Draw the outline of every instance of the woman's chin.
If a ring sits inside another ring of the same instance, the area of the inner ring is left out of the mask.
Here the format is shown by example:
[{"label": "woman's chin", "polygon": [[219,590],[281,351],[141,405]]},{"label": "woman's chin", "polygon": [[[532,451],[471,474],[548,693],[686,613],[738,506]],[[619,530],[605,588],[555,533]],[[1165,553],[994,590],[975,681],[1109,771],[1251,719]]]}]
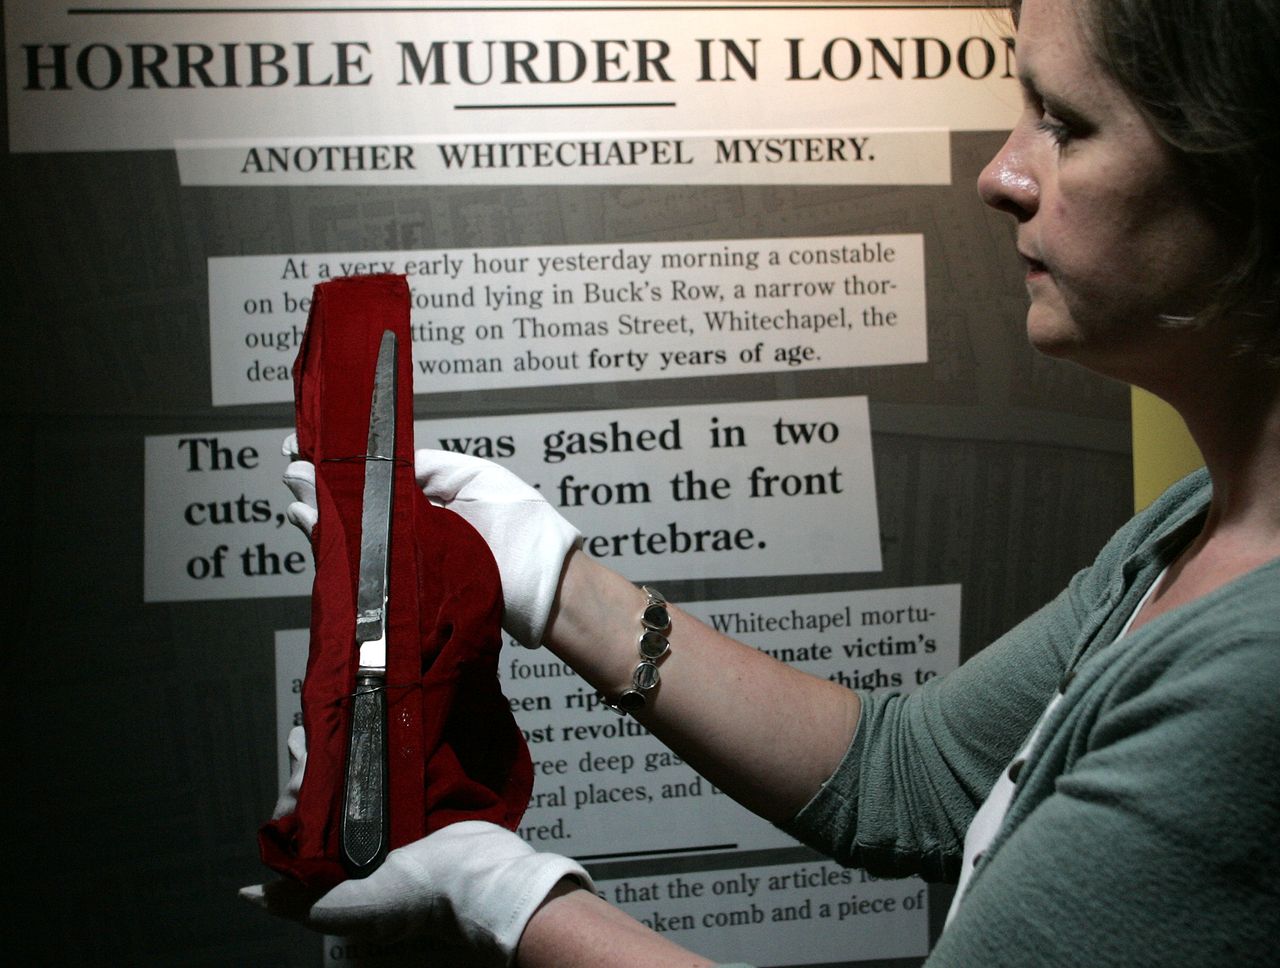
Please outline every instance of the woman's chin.
[{"label": "woman's chin", "polygon": [[1045,355],[1057,358],[1069,358],[1080,351],[1082,342],[1079,330],[1074,326],[1069,318],[1049,307],[1033,302],[1028,311],[1026,321],[1026,333],[1029,342],[1037,351]]}]

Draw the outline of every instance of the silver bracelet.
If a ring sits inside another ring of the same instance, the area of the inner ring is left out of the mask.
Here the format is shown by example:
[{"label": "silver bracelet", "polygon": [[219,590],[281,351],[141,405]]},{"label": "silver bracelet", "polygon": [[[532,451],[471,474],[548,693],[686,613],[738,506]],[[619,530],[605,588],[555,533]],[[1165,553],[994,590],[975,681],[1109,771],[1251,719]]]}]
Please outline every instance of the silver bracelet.
[{"label": "silver bracelet", "polygon": [[645,706],[648,694],[658,685],[660,678],[657,664],[668,652],[670,647],[667,635],[671,625],[670,613],[665,598],[655,589],[647,585],[642,587],[647,599],[640,621],[642,629],[638,638],[640,661],[633,671],[630,685],[615,701],[601,695],[602,702],[619,714],[633,713]]}]

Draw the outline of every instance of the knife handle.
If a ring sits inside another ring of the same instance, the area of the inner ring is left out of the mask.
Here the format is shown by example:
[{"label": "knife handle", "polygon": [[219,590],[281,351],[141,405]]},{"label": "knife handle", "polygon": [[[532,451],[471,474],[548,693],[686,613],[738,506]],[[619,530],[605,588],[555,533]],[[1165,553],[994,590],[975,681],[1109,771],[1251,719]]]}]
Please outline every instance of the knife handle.
[{"label": "knife handle", "polygon": [[357,673],[352,708],[351,724],[345,773],[343,814],[341,824],[341,849],[343,864],[351,878],[364,878],[379,866],[388,851],[387,781],[385,674],[361,668]]}]

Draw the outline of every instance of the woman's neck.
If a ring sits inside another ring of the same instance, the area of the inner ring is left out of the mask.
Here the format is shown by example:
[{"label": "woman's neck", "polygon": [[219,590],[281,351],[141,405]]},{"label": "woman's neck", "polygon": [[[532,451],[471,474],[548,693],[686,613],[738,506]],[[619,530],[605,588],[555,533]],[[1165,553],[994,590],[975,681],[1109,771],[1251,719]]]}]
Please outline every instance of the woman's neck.
[{"label": "woman's neck", "polygon": [[1214,495],[1205,531],[1248,534],[1252,541],[1272,544],[1280,540],[1280,369],[1252,359],[1233,358],[1216,373],[1206,372],[1198,384],[1169,400],[1183,418],[1204,459],[1214,486]]},{"label": "woman's neck", "polygon": [[1212,500],[1201,531],[1170,566],[1166,576],[1134,621],[1135,628],[1170,610],[1212,592],[1257,567],[1280,556],[1280,368],[1240,356],[1224,359],[1219,367],[1205,367],[1197,380],[1160,394],[1180,413],[1204,458],[1213,486]]}]

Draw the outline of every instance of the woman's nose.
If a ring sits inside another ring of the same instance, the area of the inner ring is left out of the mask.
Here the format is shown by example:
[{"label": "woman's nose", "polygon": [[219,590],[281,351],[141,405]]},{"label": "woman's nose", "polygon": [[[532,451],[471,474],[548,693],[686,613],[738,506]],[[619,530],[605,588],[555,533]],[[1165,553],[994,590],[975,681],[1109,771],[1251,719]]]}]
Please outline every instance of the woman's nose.
[{"label": "woman's nose", "polygon": [[992,208],[1009,213],[1021,222],[1029,219],[1036,209],[1039,201],[1039,185],[1030,172],[1023,146],[1019,144],[1018,132],[1015,128],[998,152],[984,168],[978,178],[978,191],[983,201]]}]

